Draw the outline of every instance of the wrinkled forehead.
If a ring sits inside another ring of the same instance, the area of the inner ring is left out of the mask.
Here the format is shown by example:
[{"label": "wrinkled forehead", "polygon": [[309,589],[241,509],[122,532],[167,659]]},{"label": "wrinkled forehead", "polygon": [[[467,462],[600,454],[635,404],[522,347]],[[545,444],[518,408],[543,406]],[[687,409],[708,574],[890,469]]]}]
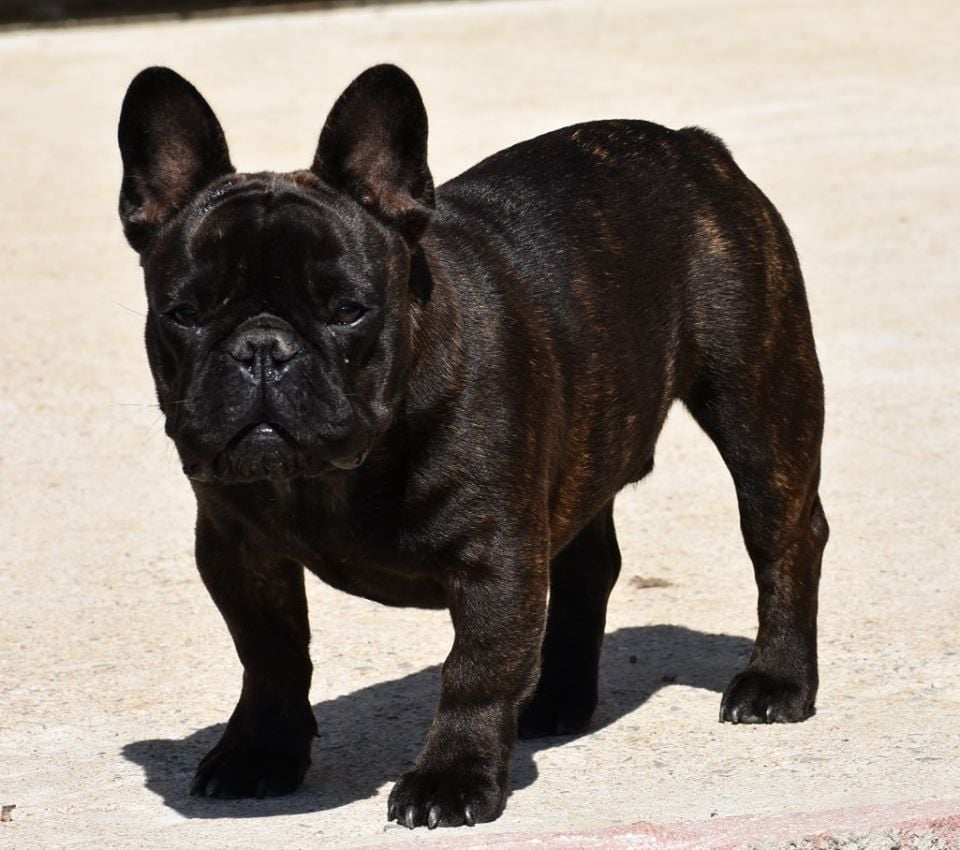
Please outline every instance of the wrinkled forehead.
[{"label": "wrinkled forehead", "polygon": [[387,253],[386,234],[355,202],[319,183],[307,187],[272,174],[263,178],[248,178],[215,187],[198,199],[183,234],[186,250],[198,265],[220,267],[226,262],[268,270],[299,270],[305,266],[333,264],[347,257],[353,263]]}]

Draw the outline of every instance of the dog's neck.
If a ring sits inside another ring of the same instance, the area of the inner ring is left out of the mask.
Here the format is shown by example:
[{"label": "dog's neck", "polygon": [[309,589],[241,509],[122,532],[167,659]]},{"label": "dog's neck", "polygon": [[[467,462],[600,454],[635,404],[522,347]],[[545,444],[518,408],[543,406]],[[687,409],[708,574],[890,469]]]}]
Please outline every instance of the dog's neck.
[{"label": "dog's neck", "polygon": [[466,369],[466,356],[463,345],[462,314],[456,290],[439,263],[433,261],[428,244],[426,248],[417,246],[411,257],[411,366],[406,379],[407,388],[397,422],[416,434],[428,433],[435,428],[435,420],[453,405],[463,391]]}]

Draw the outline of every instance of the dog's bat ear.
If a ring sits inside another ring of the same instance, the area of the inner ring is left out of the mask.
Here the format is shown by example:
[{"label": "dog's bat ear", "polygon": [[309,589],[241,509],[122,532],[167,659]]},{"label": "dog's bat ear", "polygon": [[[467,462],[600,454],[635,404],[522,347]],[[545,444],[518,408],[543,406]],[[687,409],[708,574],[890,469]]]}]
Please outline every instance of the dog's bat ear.
[{"label": "dog's bat ear", "polygon": [[321,132],[312,170],[328,184],[350,195],[377,217],[396,228],[411,242],[418,240],[429,222],[434,204],[434,186],[427,162],[427,114],[420,94],[412,78],[395,65],[383,64],[368,69],[350,84],[334,105]]},{"label": "dog's bat ear", "polygon": [[219,177],[234,171],[221,127],[209,105],[192,85],[170,69],[152,66],[141,72],[132,80],[124,98],[118,128],[118,139],[123,165],[119,210],[125,234],[132,247],[142,255],[159,228],[194,197],[198,191]]}]

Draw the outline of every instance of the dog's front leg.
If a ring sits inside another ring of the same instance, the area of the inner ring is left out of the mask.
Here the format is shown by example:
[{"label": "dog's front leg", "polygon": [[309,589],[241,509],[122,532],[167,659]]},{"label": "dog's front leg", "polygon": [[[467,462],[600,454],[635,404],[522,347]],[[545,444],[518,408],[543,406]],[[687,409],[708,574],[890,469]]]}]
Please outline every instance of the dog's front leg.
[{"label": "dog's front leg", "polygon": [[475,564],[458,568],[450,588],[450,607],[455,633],[454,645],[443,666],[441,695],[437,711],[414,769],[401,777],[389,796],[388,819],[409,826],[457,826],[495,819],[503,810],[508,790],[508,764],[516,740],[518,712],[535,687],[539,672],[540,654],[545,622],[548,581],[547,551],[537,555],[515,553],[511,559],[499,554],[497,566]]},{"label": "dog's front leg", "polygon": [[317,728],[308,697],[312,670],[309,654],[309,628],[302,565],[285,559],[268,556],[246,544],[241,526],[214,522],[201,510],[198,516],[196,554],[200,574],[228,626],[244,669],[241,696],[219,743],[201,761],[191,788],[191,794],[219,798],[260,797],[289,793],[299,786],[310,763],[310,747]]}]

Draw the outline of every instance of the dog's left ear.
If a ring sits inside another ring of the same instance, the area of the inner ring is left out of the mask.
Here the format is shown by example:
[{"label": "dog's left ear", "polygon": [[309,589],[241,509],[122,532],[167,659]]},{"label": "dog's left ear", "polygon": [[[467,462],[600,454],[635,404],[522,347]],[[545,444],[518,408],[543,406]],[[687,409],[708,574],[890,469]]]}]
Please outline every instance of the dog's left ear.
[{"label": "dog's left ear", "polygon": [[328,184],[350,195],[380,219],[395,227],[412,243],[421,237],[429,221],[434,207],[434,186],[427,162],[427,116],[421,96],[412,78],[395,65],[384,64],[370,68],[354,80],[335,103],[321,132],[312,170]]}]

